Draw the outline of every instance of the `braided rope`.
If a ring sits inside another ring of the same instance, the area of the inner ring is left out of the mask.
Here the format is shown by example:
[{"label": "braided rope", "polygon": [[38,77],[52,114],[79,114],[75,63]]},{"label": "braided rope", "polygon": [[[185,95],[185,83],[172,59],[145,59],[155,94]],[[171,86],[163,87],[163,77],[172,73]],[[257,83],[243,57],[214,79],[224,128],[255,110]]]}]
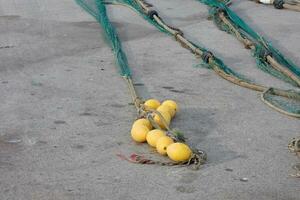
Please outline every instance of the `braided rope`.
[{"label": "braided rope", "polygon": [[[173,135],[176,139],[176,134],[168,125],[166,121],[162,115],[156,111],[147,111],[144,106],[142,98],[138,97],[137,91],[133,83],[131,76],[131,72],[128,64],[126,55],[122,48],[121,42],[116,31],[110,21],[106,11],[106,4],[115,4],[115,1],[95,0],[95,5],[97,8],[99,13],[96,12],[89,6],[81,0],[76,0],[77,3],[88,12],[97,19],[97,20],[102,27],[104,31],[105,36],[109,39],[110,45],[112,49],[115,54],[116,59],[121,75],[125,80],[129,89],[130,94],[133,102],[136,108],[139,117],[149,117],[153,115],[153,113],[159,115],[160,119],[168,128],[168,133]],[[196,166],[201,164],[205,161],[199,159],[206,158],[206,154],[202,151],[193,151],[193,154],[188,164],[193,164]],[[151,120],[154,127],[159,128],[158,124],[156,124],[154,120]],[[143,4],[147,6],[152,6],[149,4]],[[179,165],[182,163],[178,163],[175,165]],[[203,155],[199,154],[202,152]]]},{"label": "braided rope", "polygon": [[[265,86],[249,82],[250,81],[243,80],[237,77],[227,73],[217,65],[213,58],[208,58],[208,63],[215,72],[219,76],[232,83],[255,91],[262,92],[261,99],[265,104],[279,112],[285,115],[292,117],[300,118],[300,115],[290,112],[288,112],[276,106],[269,101],[264,98],[265,93],[270,87]],[[185,38],[183,32],[179,29],[172,27],[164,23],[162,19],[158,15],[154,15],[153,18],[159,25],[172,35],[173,35],[176,41],[180,43],[183,48],[189,49],[193,53],[194,53],[196,57],[201,57],[204,53],[199,47],[195,45],[190,41]],[[272,86],[272,93],[275,95],[293,99],[300,100],[300,94],[296,92],[289,90],[285,90],[274,88]],[[247,46],[254,48],[253,43],[248,39],[243,37],[226,18],[221,15],[219,17],[223,18],[224,22],[228,24],[232,29],[240,41],[241,41]],[[152,9],[150,9],[145,2],[145,0],[135,0],[143,9],[145,13],[143,14],[147,15]],[[131,8],[131,9],[136,11],[134,8],[126,4],[121,3],[109,2],[109,4],[121,5],[127,7]],[[267,56],[267,59],[276,66],[277,62],[269,56]],[[151,8],[154,6],[151,4]]]},{"label": "braided rope", "polygon": [[[213,55],[208,59],[208,63],[215,72],[220,76],[228,81],[240,86],[260,92],[264,93],[269,87],[249,82],[227,73],[222,69],[218,65],[215,61]],[[201,57],[204,53],[202,49],[192,43],[192,42],[185,38],[183,33],[179,28],[175,30],[170,26],[165,23],[159,16],[155,15],[154,14],[153,18],[156,22],[171,34],[175,37],[176,41],[180,43],[184,48],[188,49],[196,55]],[[272,91],[274,95],[300,100],[300,94],[289,90],[284,90],[273,88]],[[279,112],[288,116],[293,117],[300,118],[300,114],[297,114],[286,111],[276,106],[269,101],[268,102],[265,98],[261,98],[265,104],[269,106]],[[239,37],[246,45],[253,46],[251,41],[242,37],[238,31],[234,29],[234,26],[227,20],[228,23],[232,26],[236,33]],[[151,10],[144,2],[146,1],[134,0],[142,7],[146,14]],[[271,56],[266,57],[274,64],[274,62],[276,66],[277,63]],[[178,31],[179,30],[181,34],[178,34]],[[292,77],[294,75],[288,74]],[[299,83],[300,86],[300,80]]]},{"label": "braided rope", "polygon": [[266,94],[274,94],[273,92],[273,88],[269,88],[267,89],[263,92],[261,94],[261,100],[270,107],[275,110],[283,114],[287,115],[291,117],[298,118],[300,118],[300,114],[292,113],[286,111],[277,106],[275,106],[272,102],[267,100],[266,98]]},{"label": "braided rope", "polygon": [[[224,14],[224,12],[219,12],[219,16],[222,21],[230,28],[230,30],[238,39],[240,41],[245,45],[245,47],[251,48],[253,50],[256,48],[253,42],[251,41],[247,38],[242,36],[239,31],[230,21]],[[267,55],[266,58],[267,60],[273,68],[282,73],[291,79],[299,86],[300,86],[300,80],[298,76],[288,69],[284,67],[275,60],[272,56],[273,55]]]},{"label": "braided rope", "polygon": [[[288,145],[288,150],[289,148],[290,152],[295,153],[298,158],[300,159],[300,138],[293,138]],[[299,163],[295,165],[294,164],[293,168],[295,171],[295,173],[294,174],[290,174],[291,178],[292,177],[300,178],[300,163]]]}]

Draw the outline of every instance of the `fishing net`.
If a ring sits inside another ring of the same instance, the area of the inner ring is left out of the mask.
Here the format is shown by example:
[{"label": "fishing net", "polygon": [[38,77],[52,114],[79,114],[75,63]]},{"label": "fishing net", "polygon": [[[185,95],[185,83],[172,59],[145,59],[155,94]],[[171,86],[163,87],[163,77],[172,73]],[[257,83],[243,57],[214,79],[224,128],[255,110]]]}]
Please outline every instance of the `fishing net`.
[{"label": "fishing net", "polygon": [[[146,20],[157,28],[161,31],[168,34],[170,33],[167,30],[156,22],[143,12],[143,9],[139,6],[135,0],[105,0],[107,1],[99,0],[76,0],[76,2],[96,19],[104,30],[105,34],[104,34],[107,39],[112,47],[117,59],[117,63],[121,70],[121,75],[126,76],[130,75],[130,70],[128,66],[127,59],[122,49],[121,42],[117,36],[116,31],[107,18],[107,12],[106,14],[105,4],[117,4],[126,6],[131,8],[139,14]],[[232,75],[242,79],[246,79],[244,76],[239,74],[231,69],[222,62],[222,60],[215,58],[215,64],[217,65],[225,72],[229,75]],[[204,52],[209,52],[206,48],[193,43],[196,47],[200,49]]]},{"label": "fishing net", "polygon": [[[248,25],[235,13],[226,5],[230,3],[230,0],[221,1],[215,0],[197,0],[209,6],[210,8],[209,12],[211,17],[215,23],[220,29],[229,33],[234,34],[231,27],[226,24],[220,17],[220,12],[223,12],[225,16],[229,19],[234,27],[239,33],[242,38],[246,38],[254,44],[254,49],[252,50],[252,54],[256,61],[258,68],[278,78],[295,86],[299,86],[291,77],[273,68],[267,60],[265,55],[271,55],[278,63],[292,72],[296,76],[300,79],[300,68],[286,58],[281,54],[279,50],[273,47],[271,43],[257,33]],[[279,111],[292,113],[299,117],[300,109],[299,98],[290,97],[288,98],[278,96],[273,93],[271,88],[267,92],[262,93],[262,100],[270,106]]]},{"label": "fishing net", "polygon": [[103,29],[104,35],[105,36],[115,55],[116,61],[117,66],[119,67],[119,71],[122,76],[127,77],[131,77],[131,72],[129,67],[128,64],[127,58],[122,48],[122,46],[119,38],[115,29],[112,25],[109,20],[106,12],[106,8],[104,5],[102,0],[88,0],[80,1],[82,0],[77,0],[77,3],[83,7],[89,13],[96,18],[96,19],[100,24]]},{"label": "fishing net", "polygon": [[239,31],[242,36],[247,38],[254,43],[255,47],[252,54],[254,58],[255,58],[257,62],[257,66],[264,71],[293,85],[297,86],[294,80],[293,80],[288,76],[282,72],[278,71],[271,67],[269,62],[265,58],[266,54],[271,55],[280,64],[288,69],[300,79],[300,68],[286,58],[281,54],[279,50],[272,46],[273,45],[256,32],[235,13],[226,5],[230,1],[206,0],[197,0],[209,6],[210,8],[210,15],[213,19],[216,24],[220,29],[229,33],[232,33],[231,29],[220,19],[219,14],[220,11],[224,13],[228,19],[232,22],[235,28]]},{"label": "fishing net", "polygon": [[[240,18],[225,5],[231,1],[199,0],[211,7],[210,12],[215,21],[221,29],[230,32],[230,28],[226,24],[222,23],[217,14],[220,9],[222,9],[233,23],[235,27],[239,30],[241,35],[250,38],[250,40],[254,42],[255,46],[253,53],[253,55],[256,59],[259,67],[263,70],[277,77],[294,85],[297,85],[290,77],[272,68],[266,60],[264,56],[265,53],[269,53],[281,64],[286,67],[299,77],[300,75],[300,69],[294,64],[288,60],[276,49],[272,45],[259,35],[252,29]],[[121,5],[131,8],[140,15],[147,21],[161,31],[170,35],[173,35],[167,27],[162,25],[163,21],[160,17],[162,23],[158,23],[157,20],[154,20],[153,15],[149,15],[139,3],[135,0],[76,0],[77,3],[88,12],[97,19],[104,31],[106,37],[116,57],[116,62],[119,67],[121,76],[130,77],[131,75],[126,56],[122,49],[121,43],[114,28],[109,21],[107,15],[105,6],[106,4]],[[269,91],[262,94],[262,99],[272,107],[276,107],[277,109],[293,116],[300,117],[299,100],[300,93],[292,91],[284,91],[284,97],[288,98],[297,99],[288,102],[278,94],[278,90],[267,90]],[[220,72],[222,77],[228,80],[228,77],[233,77],[235,84],[237,84],[252,89],[259,91],[263,90],[264,86],[255,85],[255,83],[244,76],[236,72],[224,64],[221,59],[214,56],[211,62],[203,62],[203,56],[202,59],[202,63],[208,67]],[[197,48],[203,52],[203,54],[210,53],[207,49],[192,42],[191,43]],[[143,0],[138,0],[143,3],[151,6]],[[179,34],[181,30],[170,27],[174,30],[178,31]],[[152,14],[158,15],[155,10]]]},{"label": "fishing net", "polygon": [[[123,51],[121,43],[119,38],[117,32],[111,23],[108,17],[105,5],[107,4],[111,4],[111,2],[100,0],[76,0],[78,4],[93,16],[94,16],[101,26],[103,30],[105,36],[115,55],[118,68],[119,66],[120,75],[124,77],[126,81],[134,103],[137,109],[138,113],[138,118],[146,118],[150,122],[152,126],[159,130],[161,126],[155,119],[155,115],[158,116],[160,121],[163,125],[166,130],[166,135],[167,135],[177,142],[185,142],[185,138],[182,132],[175,129],[170,129],[169,124],[164,117],[159,111],[152,109],[146,108],[142,99],[138,96],[134,85],[132,79],[130,70],[125,52]],[[177,162],[164,162],[151,160],[138,155],[134,154],[128,158],[122,155],[117,155],[120,157],[131,162],[142,164],[152,164],[173,166],[176,165],[192,165],[193,169],[198,169],[206,160],[206,153],[193,147],[190,148],[192,152],[190,157],[187,161]],[[119,2],[114,2],[115,4]]]},{"label": "fishing net", "polygon": [[263,102],[267,104],[274,109],[284,114],[295,117],[299,117],[300,115],[300,105],[299,103],[300,99],[298,95],[293,97],[292,96],[288,97],[284,97],[280,96],[274,94],[274,92],[273,88],[268,88],[266,91],[261,94],[261,98]]}]

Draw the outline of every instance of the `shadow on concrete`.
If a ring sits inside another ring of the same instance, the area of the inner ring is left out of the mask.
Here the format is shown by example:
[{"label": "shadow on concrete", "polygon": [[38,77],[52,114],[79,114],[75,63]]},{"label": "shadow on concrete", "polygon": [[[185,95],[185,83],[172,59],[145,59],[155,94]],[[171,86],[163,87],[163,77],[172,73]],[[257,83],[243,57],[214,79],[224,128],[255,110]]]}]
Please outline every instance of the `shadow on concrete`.
[{"label": "shadow on concrete", "polygon": [[245,156],[239,154],[231,150],[225,145],[223,140],[217,136],[213,136],[215,135],[218,124],[215,117],[217,111],[216,109],[198,108],[188,108],[180,111],[180,115],[174,119],[174,125],[184,132],[185,136],[187,137],[190,144],[198,149],[203,150],[208,154],[208,165],[216,165]]}]

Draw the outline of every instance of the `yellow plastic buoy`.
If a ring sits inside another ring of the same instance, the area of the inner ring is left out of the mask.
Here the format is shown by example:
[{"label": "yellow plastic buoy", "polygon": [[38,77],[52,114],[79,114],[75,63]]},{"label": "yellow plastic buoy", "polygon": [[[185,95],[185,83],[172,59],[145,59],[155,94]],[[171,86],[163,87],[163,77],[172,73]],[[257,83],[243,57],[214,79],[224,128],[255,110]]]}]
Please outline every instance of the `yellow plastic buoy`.
[{"label": "yellow plastic buoy", "polygon": [[171,116],[171,118],[175,116],[176,112],[175,109],[174,109],[171,107],[165,104],[166,105],[162,105],[157,108],[157,111],[162,112],[168,112]]},{"label": "yellow plastic buoy", "polygon": [[156,146],[157,141],[160,137],[165,136],[165,132],[161,130],[157,129],[153,129],[155,130],[150,131],[147,135],[146,139],[148,144],[153,147],[157,147]]},{"label": "yellow plastic buoy", "polygon": [[148,119],[142,118],[140,119],[139,119],[134,122],[132,127],[133,127],[137,125],[143,125],[146,126],[150,131],[152,129],[152,125],[150,121]]},{"label": "yellow plastic buoy", "polygon": [[185,144],[183,143],[177,143],[179,142],[171,144],[167,147],[167,154],[170,159],[177,162],[183,162],[189,160],[192,154],[192,152],[190,148]]},{"label": "yellow plastic buoy", "polygon": [[131,131],[131,135],[134,141],[139,142],[141,143],[146,141],[146,137],[148,132],[149,132],[149,130],[146,126],[142,125],[137,125],[133,127],[132,127]]},{"label": "yellow plastic buoy", "polygon": [[[158,114],[155,114],[154,116],[154,120],[162,129],[166,129],[166,127],[162,120]],[[160,112],[160,113],[165,120],[168,126],[170,124],[171,118],[171,114],[170,116],[169,112]]]},{"label": "yellow plastic buoy", "polygon": [[174,112],[178,112],[179,108],[176,102],[172,100],[167,100],[163,102],[162,105],[166,105],[170,107],[176,111]]},{"label": "yellow plastic buoy", "polygon": [[148,100],[144,103],[146,110],[153,109],[155,110],[161,105],[159,101],[155,99],[150,99]]},{"label": "yellow plastic buoy", "polygon": [[159,154],[164,155],[168,154],[167,153],[167,148],[169,145],[174,143],[173,139],[171,137],[167,136],[163,136],[159,138],[156,143],[156,150],[157,150]]}]

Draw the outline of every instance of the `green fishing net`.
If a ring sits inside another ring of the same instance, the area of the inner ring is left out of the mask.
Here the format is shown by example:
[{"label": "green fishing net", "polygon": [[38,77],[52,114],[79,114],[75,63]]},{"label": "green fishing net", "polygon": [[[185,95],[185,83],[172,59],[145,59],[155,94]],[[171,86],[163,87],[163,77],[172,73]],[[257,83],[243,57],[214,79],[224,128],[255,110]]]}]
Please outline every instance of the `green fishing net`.
[{"label": "green fishing net", "polygon": [[279,109],[283,111],[284,112],[288,112],[296,115],[300,115],[300,111],[299,96],[298,96],[295,98],[288,98],[275,95],[274,96],[273,89],[271,88],[262,94],[262,98],[267,102],[271,103],[274,108],[278,110]]},{"label": "green fishing net", "polygon": [[117,33],[115,29],[110,22],[107,15],[106,8],[102,0],[76,0],[78,4],[93,16],[100,24],[103,30],[105,36],[115,55],[116,59],[117,66],[119,67],[119,71],[122,76],[127,77],[131,77],[131,72],[128,63],[126,55],[123,50],[122,47],[120,40]]},{"label": "green fishing net", "polygon": [[209,6],[210,8],[210,14],[219,28],[230,33],[230,28],[226,24],[222,23],[222,21],[219,17],[218,13],[221,11],[228,17],[235,27],[239,31],[241,35],[246,37],[255,44],[255,50],[253,51],[253,55],[257,62],[257,66],[264,71],[293,85],[298,85],[291,78],[280,72],[276,70],[272,67],[270,65],[264,57],[264,53],[269,53],[275,60],[283,66],[287,68],[292,72],[298,77],[300,78],[300,68],[286,58],[281,54],[279,50],[272,46],[272,44],[258,34],[234,12],[226,5],[230,1],[206,0],[196,0]]},{"label": "green fishing net", "polygon": [[[124,5],[132,9],[138,13],[147,21],[164,33],[171,34],[154,20],[148,16],[135,0],[76,0],[77,3],[95,18],[99,22],[110,45],[115,55],[117,64],[120,70],[120,75],[127,77],[131,77],[131,73],[128,64],[126,56],[122,49],[122,46],[115,29],[110,22],[107,15],[105,4],[115,4]],[[242,35],[251,36],[251,41],[255,41],[256,49],[253,54],[256,58],[259,66],[265,71],[292,83],[294,82],[283,74],[271,69],[267,62],[262,59],[259,55],[259,51],[262,49],[266,49],[272,52],[272,56],[276,58],[280,63],[287,67],[296,74],[300,76],[300,72],[299,68],[285,58],[282,54],[263,38],[260,36],[232,11],[222,2],[211,0],[198,0],[212,7],[211,12],[214,17],[216,12],[216,10],[220,8],[224,9],[229,17],[234,23],[234,25],[240,29]],[[250,80],[239,74],[224,64],[221,59],[214,57],[213,62],[214,66],[216,66],[226,74],[248,83],[253,83]],[[286,103],[281,97],[277,97],[274,101],[281,109],[291,113],[300,114],[299,101],[295,104],[293,101]],[[272,93],[264,93],[265,100],[271,102],[274,96]],[[192,42],[194,46],[198,48],[203,52],[207,52],[207,49]],[[227,31],[229,29],[221,25],[222,29]],[[214,19],[217,21],[220,19],[216,18]],[[206,66],[210,67],[212,66],[208,65]]]},{"label": "green fishing net", "polygon": [[[229,0],[196,0],[209,6],[210,8],[210,15],[213,19],[215,23],[221,30],[231,33],[230,29],[227,25],[223,23],[219,16],[219,13],[221,10],[232,23],[234,27],[238,30],[242,37],[248,38],[252,42],[255,44],[255,48],[252,54],[256,61],[258,67],[262,70],[295,86],[297,86],[297,83],[289,77],[281,72],[273,68],[267,61],[264,57],[264,53],[268,53],[280,64],[288,69],[300,78],[300,68],[286,58],[281,54],[279,50],[273,47],[271,43],[257,33],[248,25],[235,13],[226,5],[231,1]],[[299,99],[292,98],[286,98],[274,95],[272,92],[268,92],[263,95],[264,99],[278,109],[291,113],[296,114],[300,114],[300,108]]]}]

